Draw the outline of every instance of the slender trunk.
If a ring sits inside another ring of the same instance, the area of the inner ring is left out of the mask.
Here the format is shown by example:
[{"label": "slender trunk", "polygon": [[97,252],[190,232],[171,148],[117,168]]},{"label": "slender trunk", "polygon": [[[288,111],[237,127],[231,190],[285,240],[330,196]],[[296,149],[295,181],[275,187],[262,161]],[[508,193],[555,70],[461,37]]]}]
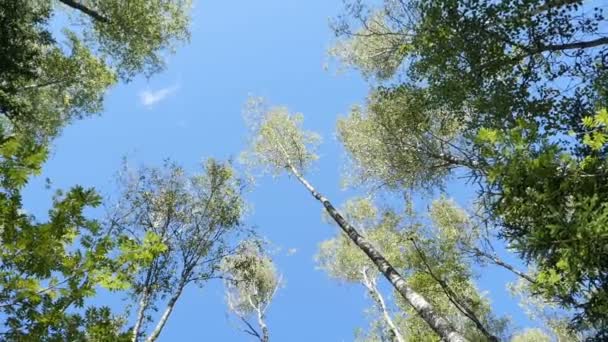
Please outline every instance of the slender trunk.
[{"label": "slender trunk", "polygon": [[487,259],[491,261],[495,264],[500,266],[512,272],[522,278],[532,283],[536,283],[536,280],[530,276],[518,270],[511,265],[505,262],[497,256],[492,254],[487,253],[476,247],[471,247],[474,253]]},{"label": "slender trunk", "polygon": [[391,332],[393,342],[405,342],[399,330],[394,323],[388,311],[383,297],[377,288],[375,280],[369,278],[365,269],[362,272],[364,279],[364,285],[367,289],[369,293],[371,298],[375,301],[378,307],[381,311],[383,315],[385,321],[388,327]]},{"label": "slender trunk", "polygon": [[165,325],[174,308],[177,301],[181,295],[184,288],[186,284],[186,280],[182,280],[179,285],[174,294],[170,299],[167,304],[166,308],[161,317],[158,323],[153,331],[146,340],[146,342],[151,342],[156,341]]},{"label": "slender trunk", "polygon": [[261,331],[260,342],[269,342],[269,331],[267,326],[264,320],[263,314],[261,310],[257,308],[257,314],[258,324],[260,327]]},{"label": "slender trunk", "polygon": [[437,334],[449,342],[462,342],[467,340],[463,336],[454,329],[446,319],[437,313],[429,302],[422,296],[413,290],[389,262],[362,236],[358,232],[353,226],[349,224],[331,203],[329,200],[316,191],[308,181],[291,165],[286,165],[297,179],[304,185],[314,198],[321,202],[328,213],[335,221],[349,238],[366,254],[379,270],[391,284]]},{"label": "slender trunk", "polygon": [[143,285],[142,294],[139,302],[139,306],[137,315],[135,325],[133,329],[131,341],[133,342],[137,342],[139,338],[140,330],[142,329],[143,323],[145,316],[145,312],[149,303],[151,292],[150,283],[154,273],[157,268],[156,265],[156,261],[159,259],[154,259],[152,265],[147,269],[145,279]]},{"label": "slender trunk", "polygon": [[145,310],[148,303],[148,292],[146,287],[142,293],[141,300],[140,298],[139,305],[136,320],[132,333],[132,336],[131,341],[133,342],[137,342],[139,336],[138,336],[143,323]]},{"label": "slender trunk", "polygon": [[95,20],[98,21],[106,23],[109,22],[108,18],[107,18],[93,9],[90,8],[75,0],[59,0],[60,2],[89,16]]}]

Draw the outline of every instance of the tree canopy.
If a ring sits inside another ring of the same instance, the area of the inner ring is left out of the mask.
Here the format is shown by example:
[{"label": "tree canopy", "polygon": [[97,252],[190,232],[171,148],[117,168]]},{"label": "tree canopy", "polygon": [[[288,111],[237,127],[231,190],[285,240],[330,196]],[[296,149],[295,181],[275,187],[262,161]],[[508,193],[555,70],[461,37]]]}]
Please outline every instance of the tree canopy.
[{"label": "tree canopy", "polygon": [[[124,321],[104,307],[81,310],[100,285],[115,289],[116,284],[108,281],[118,267],[112,253],[116,245],[102,221],[85,217],[85,209],[100,206],[102,199],[93,189],[76,186],[65,192],[58,191],[46,220],[36,219],[23,208],[21,192],[31,177],[40,173],[49,152],[49,146],[64,126],[75,120],[102,111],[104,92],[120,78],[126,79],[139,73],[158,71],[162,63],[161,55],[188,36],[189,4],[181,1],[153,1],[127,2],[95,1],[1,1],[0,6],[0,151],[0,176],[2,188],[0,192],[1,252],[2,276],[0,280],[2,320],[6,329],[2,331],[3,340],[37,340],[44,341],[67,340],[83,341],[98,340],[126,340],[127,334],[122,330]],[[65,26],[59,29],[52,24],[53,18],[63,12],[64,6],[77,10],[78,16],[71,15]],[[149,15],[130,16],[135,10]]]},{"label": "tree canopy", "polygon": [[357,170],[358,178],[398,189],[407,186],[435,188],[457,172],[465,172],[478,187],[485,223],[500,227],[497,235],[506,241],[528,262],[537,268],[534,290],[577,312],[574,322],[601,332],[606,325],[606,263],[603,185],[606,158],[604,149],[605,57],[608,40],[601,32],[604,19],[602,8],[578,1],[440,1],[428,2],[406,1],[385,1],[376,8],[357,2],[348,6],[348,14],[334,25],[340,39],[335,55],[370,76],[391,81],[372,92],[364,109],[356,108],[339,124],[339,134]]}]

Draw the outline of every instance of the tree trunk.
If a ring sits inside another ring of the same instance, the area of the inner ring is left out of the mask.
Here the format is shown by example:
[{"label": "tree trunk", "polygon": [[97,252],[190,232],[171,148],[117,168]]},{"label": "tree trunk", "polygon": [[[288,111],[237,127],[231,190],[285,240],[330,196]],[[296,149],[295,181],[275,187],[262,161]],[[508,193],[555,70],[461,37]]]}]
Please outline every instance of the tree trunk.
[{"label": "tree trunk", "polygon": [[150,335],[146,340],[146,342],[154,342],[159,336],[167,321],[173,310],[175,305],[181,294],[186,284],[186,282],[182,280],[173,296],[170,299],[167,304],[166,308],[157,325],[153,331]]},{"label": "tree trunk", "polygon": [[132,332],[132,336],[131,341],[133,342],[137,342],[139,335],[138,337],[142,324],[143,324],[145,309],[147,305],[148,297],[147,293],[147,289],[144,289],[142,296],[139,302],[139,306],[136,319],[135,325]]},{"label": "tree trunk", "polygon": [[264,319],[262,312],[259,308],[257,311],[258,326],[259,324],[261,331],[260,341],[263,342],[269,342],[269,331]]},{"label": "tree trunk", "polygon": [[297,179],[304,185],[314,198],[321,202],[328,213],[345,233],[370,259],[389,282],[439,336],[449,342],[463,342],[467,340],[452,327],[448,321],[436,312],[430,303],[422,296],[413,290],[389,262],[362,236],[358,232],[353,226],[348,223],[327,198],[323,196],[318,192],[312,186],[298,171],[293,165],[286,165]]},{"label": "tree trunk", "polygon": [[364,279],[364,285],[367,289],[369,293],[371,298],[375,301],[378,307],[382,313],[385,321],[388,327],[391,332],[393,342],[405,342],[399,330],[395,325],[386,307],[383,297],[377,288],[376,283],[374,279],[370,279],[367,274],[367,270],[363,269],[362,272]]}]

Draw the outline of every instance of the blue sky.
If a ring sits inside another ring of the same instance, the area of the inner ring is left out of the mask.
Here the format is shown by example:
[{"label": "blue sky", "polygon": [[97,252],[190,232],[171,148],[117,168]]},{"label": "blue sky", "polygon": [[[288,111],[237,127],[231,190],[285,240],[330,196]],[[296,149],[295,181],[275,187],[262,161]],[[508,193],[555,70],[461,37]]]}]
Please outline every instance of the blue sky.
[{"label": "blue sky", "polygon": [[[65,188],[77,184],[93,186],[106,196],[111,196],[113,179],[125,155],[132,164],[159,165],[167,156],[193,172],[199,170],[200,163],[205,157],[235,158],[245,146],[246,129],[241,116],[243,105],[250,94],[267,97],[271,103],[285,105],[305,115],[305,126],[322,134],[324,141],[320,151],[321,158],[310,178],[312,183],[338,205],[353,194],[340,190],[340,171],[343,154],[333,132],[337,117],[346,113],[351,105],[362,102],[369,87],[356,73],[337,74],[323,69],[333,36],[328,26],[329,18],[338,14],[343,6],[339,0],[294,1],[267,0],[234,2],[197,0],[195,4],[191,42],[169,58],[167,70],[149,80],[140,78],[129,84],[116,86],[108,93],[104,112],[100,115],[77,122],[67,128],[55,144],[42,176],[31,183],[25,194],[25,207],[41,216],[48,209],[52,192],[44,189],[44,177],[50,177],[54,188]],[[321,222],[321,208],[294,179],[261,179],[247,197],[253,209],[247,220],[248,224],[257,226],[261,235],[272,241],[277,248],[275,257],[278,268],[286,280],[286,286],[279,292],[268,313],[268,323],[274,341],[352,341],[354,328],[367,326],[364,310],[369,304],[361,287],[337,283],[315,268],[314,257],[318,243],[335,234],[335,228]],[[160,341],[247,341],[248,337],[236,329],[236,322],[227,319],[222,286],[217,281],[202,289],[190,288],[178,304],[161,337]],[[515,302],[504,290],[504,284],[513,277],[495,268],[486,268],[479,282],[481,288],[489,291],[497,314],[508,314],[521,326],[529,324]],[[459,183],[450,184],[452,194],[466,204],[470,192]],[[100,300],[116,306],[116,300],[102,295]],[[288,249],[296,249],[290,256]]]}]

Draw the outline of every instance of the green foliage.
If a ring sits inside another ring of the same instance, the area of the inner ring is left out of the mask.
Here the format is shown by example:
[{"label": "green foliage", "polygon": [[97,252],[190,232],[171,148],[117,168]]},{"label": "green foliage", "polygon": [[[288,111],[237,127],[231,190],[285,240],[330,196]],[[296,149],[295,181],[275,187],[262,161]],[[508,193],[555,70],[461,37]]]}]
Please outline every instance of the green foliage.
[{"label": "green foliage", "polygon": [[485,171],[488,175],[488,187],[485,199],[493,215],[500,218],[502,228],[500,232],[524,258],[535,262],[537,271],[535,292],[541,293],[548,299],[558,299],[564,307],[581,310],[577,317],[580,324],[600,327],[605,325],[606,291],[602,290],[606,240],[608,233],[606,229],[606,206],[603,158],[592,157],[576,160],[557,144],[539,139],[537,133],[527,130],[530,134],[503,135],[499,142],[482,146],[484,157],[495,161]]},{"label": "green foliage", "polygon": [[592,117],[584,117],[582,121],[584,127],[593,131],[584,134],[583,139],[583,143],[589,147],[594,151],[598,151],[602,150],[605,146],[608,140],[608,136],[606,134],[606,128],[608,125],[608,110],[604,108],[596,113],[596,115]]},{"label": "green foliage", "polygon": [[348,152],[353,165],[349,168],[354,171],[346,175],[356,184],[380,182],[392,188],[419,186],[429,187],[435,185],[440,185],[450,169],[450,157],[454,152],[452,146],[458,138],[461,124],[455,112],[442,108],[427,110],[432,100],[423,92],[407,87],[394,90],[380,90],[372,94],[365,109],[354,107],[349,116],[338,121],[338,136]]},{"label": "green foliage", "polygon": [[[385,12],[377,11],[365,19],[365,26],[353,34],[351,39],[346,39],[338,41],[329,51],[330,55],[346,65],[356,67],[360,69],[365,77],[375,77],[379,79],[384,79],[389,78],[396,73],[403,59],[407,52],[407,47],[408,37],[406,32],[395,32],[394,28],[390,26],[390,21],[387,20]],[[336,23],[336,30],[346,30],[349,28],[343,27],[339,28],[340,24]]]},{"label": "green foliage", "polygon": [[[48,154],[48,146],[65,125],[76,119],[101,111],[105,91],[117,81],[117,74],[126,79],[140,71],[155,72],[161,65],[161,53],[187,37],[189,3],[181,1],[93,1],[87,2],[34,0],[30,1],[1,1],[0,7],[0,220],[2,244],[0,250],[0,308],[4,325],[3,340],[78,341],[125,341],[126,335],[122,330],[122,321],[112,316],[108,308],[91,308],[81,310],[99,285],[115,290],[125,290],[135,268],[124,265],[126,252],[119,259],[113,259],[116,242],[99,222],[85,218],[83,212],[86,208],[99,206],[102,199],[92,190],[76,186],[66,193],[58,193],[46,221],[39,221],[26,214],[22,206],[20,193],[32,175],[38,175]],[[99,9],[106,20],[83,21],[76,18],[76,33],[68,27],[51,29],[49,21],[60,2],[77,7],[93,6],[90,12],[77,10],[92,19],[91,13]],[[145,237],[143,245],[134,246],[129,252],[140,263],[161,250],[157,237],[150,235]],[[51,32],[63,32],[55,37]]]},{"label": "green foliage", "polygon": [[[336,28],[340,38],[338,46],[347,63],[361,69],[364,75],[374,72],[383,78],[396,80],[397,85],[374,92],[367,106],[339,123],[339,132],[360,179],[400,190],[404,187],[435,188],[457,168],[462,168],[481,189],[480,196],[484,219],[498,227],[500,236],[538,271],[535,292],[572,310],[579,329],[605,333],[606,321],[606,245],[605,217],[606,151],[608,114],[605,110],[607,90],[605,56],[608,44],[601,28],[605,23],[603,9],[580,1],[453,1],[387,1],[369,7],[358,1],[351,2],[347,15]],[[438,133],[435,125],[445,117],[435,114],[442,108],[448,109],[456,130]],[[396,94],[404,94],[404,88],[413,100],[398,106],[391,106]],[[425,118],[433,118],[432,125],[424,126]],[[362,23],[362,28],[351,28]]]},{"label": "green foliage", "polygon": [[[503,318],[498,318],[493,315],[489,301],[480,292],[474,284],[474,275],[469,261],[461,249],[462,238],[475,239],[475,232],[465,230],[468,220],[467,215],[450,200],[443,198],[432,203],[429,211],[430,225],[422,225],[416,234],[411,236],[409,252],[405,257],[410,261],[409,277],[408,281],[415,290],[428,298],[435,308],[446,317],[471,341],[486,341],[487,337],[479,329],[468,315],[472,313],[489,333],[500,338],[505,332],[508,321]],[[423,340],[433,338],[432,332],[420,318],[405,303],[397,302],[409,314],[403,323],[409,328],[403,332],[414,340]]]},{"label": "green foliage", "polygon": [[155,257],[167,251],[167,247],[163,242],[161,237],[156,233],[152,231],[146,231],[140,241],[126,237],[120,242],[119,246],[121,253],[121,255],[124,259],[135,263],[144,267],[151,264]]},{"label": "green foliage", "polygon": [[511,342],[550,342],[551,338],[540,329],[529,329],[517,334],[512,337]]},{"label": "green foliage", "polygon": [[297,169],[300,173],[304,172],[317,157],[314,151],[320,140],[319,136],[312,132],[302,130],[303,115],[298,113],[292,114],[284,107],[267,108],[263,100],[258,98],[251,98],[248,103],[245,114],[251,133],[250,150],[242,154],[242,160],[250,166],[259,168],[274,175],[279,175],[291,166]]},{"label": "green foliage", "polygon": [[126,167],[120,177],[120,196],[110,216],[110,223],[120,250],[116,258],[118,266],[112,279],[103,275],[104,284],[113,289],[127,289],[132,298],[139,304],[138,310],[141,314],[137,334],[145,334],[145,317],[152,314],[156,307],[165,303],[165,311],[169,313],[157,323],[156,329],[162,329],[170,313],[185,287],[191,284],[202,286],[210,279],[218,275],[221,260],[234,252],[233,241],[243,230],[241,219],[245,209],[242,193],[243,185],[229,164],[210,159],[202,164],[202,172],[188,176],[181,167],[168,161],[160,168],[143,167],[137,170],[132,170]]},{"label": "green foliage", "polygon": [[263,315],[281,284],[281,279],[276,270],[271,259],[263,253],[262,247],[257,241],[251,240],[246,240],[240,244],[235,253],[227,257],[222,260],[221,268],[226,275],[226,292],[228,305],[231,311],[242,318],[252,314],[258,314]]},{"label": "green foliage", "polygon": [[85,326],[86,332],[70,338],[70,340],[75,341],[99,342],[108,341],[125,342],[130,341],[128,332],[123,332],[121,329],[124,323],[124,319],[113,317],[111,314],[110,310],[106,308],[100,309],[89,309],[86,311],[83,323],[79,322],[75,326],[81,325]]},{"label": "green foliage", "polygon": [[[0,23],[2,27],[2,51],[0,78],[0,114],[5,134],[20,132],[31,136],[44,142],[56,136],[64,126],[73,120],[101,111],[105,91],[117,81],[117,75],[127,80],[143,71],[149,76],[163,67],[163,54],[172,51],[177,44],[188,39],[190,2],[185,0],[165,1],[148,0],[128,1],[92,1],[82,2],[69,0],[49,1],[31,1],[6,1],[0,4]],[[49,20],[56,10],[59,2],[78,9],[69,24],[61,30],[50,30]],[[63,35],[53,36],[50,31],[61,31]]]},{"label": "green foliage", "polygon": [[98,48],[101,54],[108,57],[109,61],[121,76],[127,79],[142,71],[147,75],[160,71],[164,66],[164,54],[173,52],[177,45],[189,39],[190,12],[192,5],[191,0],[158,1],[154,0],[132,0],[127,2],[119,0],[98,0],[85,3],[106,20],[98,20],[80,12],[79,20],[87,24],[85,28],[85,37]]},{"label": "green foliage", "polygon": [[[97,57],[70,31],[66,31],[67,41],[65,46],[52,47],[49,51],[45,53],[44,60],[39,67],[39,73],[35,79],[26,79],[16,80],[12,86],[21,88],[11,96],[9,101],[20,104],[18,108],[14,111],[2,113],[12,121],[14,131],[30,134],[44,140],[56,136],[62,128],[73,120],[102,111],[103,95],[108,88],[116,82],[116,75]],[[64,55],[64,50],[70,51],[69,55]]]},{"label": "green foliage", "polygon": [[[39,222],[23,213],[18,193],[3,193],[0,197],[0,217],[2,228],[2,247],[0,251],[0,260],[2,267],[0,274],[0,305],[6,330],[5,337],[11,340],[20,340],[26,336],[38,340],[53,340],[66,338],[75,334],[88,334],[89,325],[79,324],[82,320],[79,312],[67,309],[73,307],[83,307],[86,299],[94,295],[98,281],[92,276],[97,270],[114,267],[114,261],[108,257],[113,244],[96,221],[85,218],[82,213],[86,207],[97,207],[100,203],[100,197],[92,190],[75,187],[64,195],[58,195],[49,214],[48,222]],[[93,326],[99,323],[94,316],[85,319]]]}]

